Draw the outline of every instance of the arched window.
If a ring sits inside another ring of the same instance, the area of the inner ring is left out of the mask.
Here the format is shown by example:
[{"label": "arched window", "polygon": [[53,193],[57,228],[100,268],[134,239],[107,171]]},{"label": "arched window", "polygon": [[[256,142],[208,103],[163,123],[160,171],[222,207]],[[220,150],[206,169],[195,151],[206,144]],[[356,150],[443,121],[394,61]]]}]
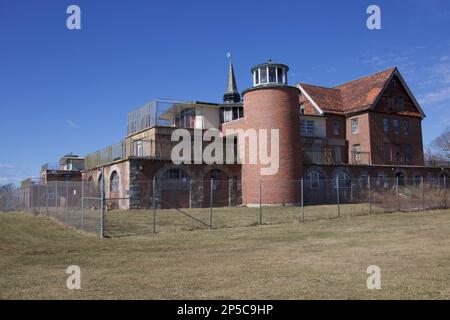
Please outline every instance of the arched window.
[{"label": "arched window", "polygon": [[415,174],[414,177],[414,185],[418,186],[421,185],[422,179],[422,178],[420,174]]},{"label": "arched window", "polygon": [[111,174],[110,179],[110,192],[118,192],[119,190],[119,176],[117,172],[115,171],[114,170]]},{"label": "arched window", "polygon": [[379,172],[377,178],[377,186],[385,187],[386,183],[386,174],[383,172]]},{"label": "arched window", "polygon": [[338,182],[339,184],[339,188],[350,188],[351,186],[351,178],[349,174],[344,171],[338,171],[336,175],[335,174],[334,182],[335,188]]},{"label": "arched window", "polygon": [[320,182],[325,178],[323,174],[320,172],[315,170],[311,170],[313,171],[308,172],[305,176],[306,187],[308,187],[311,189],[318,189],[320,186]]},{"label": "arched window", "polygon": [[185,181],[187,180],[187,176],[185,172],[182,170],[177,168],[173,168],[168,170],[163,174],[163,179],[172,180],[178,180]]}]

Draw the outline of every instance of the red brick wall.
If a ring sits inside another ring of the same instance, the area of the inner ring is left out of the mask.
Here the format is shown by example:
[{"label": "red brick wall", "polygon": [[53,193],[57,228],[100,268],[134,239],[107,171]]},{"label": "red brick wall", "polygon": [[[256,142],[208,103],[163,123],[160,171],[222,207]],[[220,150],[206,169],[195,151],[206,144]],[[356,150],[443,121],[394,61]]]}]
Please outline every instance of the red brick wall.
[{"label": "red brick wall", "polygon": [[277,174],[270,176],[260,176],[262,166],[259,162],[253,165],[247,163],[242,165],[243,199],[243,204],[255,204],[259,203],[259,179],[261,178],[264,184],[262,200],[263,204],[279,203],[277,204],[298,202],[298,191],[295,182],[285,182],[289,180],[292,181],[297,179],[301,176],[300,135],[300,117],[298,105],[298,99],[299,90],[294,87],[268,87],[252,90],[244,93],[245,128],[260,129],[279,129],[279,169]]}]

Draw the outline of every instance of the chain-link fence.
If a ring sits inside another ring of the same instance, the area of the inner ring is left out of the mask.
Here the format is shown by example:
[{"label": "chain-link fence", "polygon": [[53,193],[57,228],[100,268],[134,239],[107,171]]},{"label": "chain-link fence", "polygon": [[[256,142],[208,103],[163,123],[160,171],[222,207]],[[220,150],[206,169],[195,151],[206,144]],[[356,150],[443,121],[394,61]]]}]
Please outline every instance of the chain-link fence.
[{"label": "chain-link fence", "polygon": [[33,181],[25,186],[12,190],[3,196],[4,201],[0,201],[0,211],[22,211],[50,217],[75,228],[86,232],[100,234],[101,228],[101,197],[98,186],[92,182],[70,181],[53,181],[45,183]]},{"label": "chain-link fence", "polygon": [[[186,230],[228,228],[297,222],[307,222],[325,219],[341,218],[390,212],[413,211],[448,208],[448,198],[449,188],[447,178],[435,179],[425,179],[421,178],[407,179],[396,178],[392,179],[382,178],[372,179],[368,177],[353,179],[348,178],[328,179],[313,178],[291,181],[277,181],[275,188],[273,182],[257,179],[246,191],[254,200],[250,206],[243,206],[242,187],[241,181],[236,179],[222,180],[190,180],[183,177],[168,179],[132,182],[125,193],[117,191],[111,186],[105,191],[102,183],[61,181],[44,183],[35,182],[0,197],[0,211],[26,211],[51,217],[75,228],[107,237],[117,237],[133,235],[145,235]],[[286,195],[286,203],[279,203],[280,195]]]}]

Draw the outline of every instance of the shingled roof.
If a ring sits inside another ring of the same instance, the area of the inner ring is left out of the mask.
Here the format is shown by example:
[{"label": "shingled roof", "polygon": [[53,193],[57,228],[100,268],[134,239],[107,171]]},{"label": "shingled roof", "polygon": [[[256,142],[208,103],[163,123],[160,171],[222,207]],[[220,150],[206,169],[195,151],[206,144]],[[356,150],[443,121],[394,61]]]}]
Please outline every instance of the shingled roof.
[{"label": "shingled roof", "polygon": [[[372,108],[394,74],[396,74],[401,78],[396,67],[394,67],[377,73],[330,88],[323,87],[302,83],[298,84],[301,90],[305,91],[306,93],[323,112],[340,113],[347,114]],[[419,111],[422,112],[417,103]]]}]

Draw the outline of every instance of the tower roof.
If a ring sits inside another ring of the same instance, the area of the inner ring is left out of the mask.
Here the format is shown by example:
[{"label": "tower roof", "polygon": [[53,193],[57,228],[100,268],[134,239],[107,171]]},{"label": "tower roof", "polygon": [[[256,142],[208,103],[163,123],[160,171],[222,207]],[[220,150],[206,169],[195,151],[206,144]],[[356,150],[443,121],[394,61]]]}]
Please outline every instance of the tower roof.
[{"label": "tower roof", "polygon": [[233,65],[231,60],[230,58],[229,66],[228,79],[226,91],[223,97],[224,104],[225,103],[236,103],[241,101],[241,97],[238,91],[234,73]]}]

